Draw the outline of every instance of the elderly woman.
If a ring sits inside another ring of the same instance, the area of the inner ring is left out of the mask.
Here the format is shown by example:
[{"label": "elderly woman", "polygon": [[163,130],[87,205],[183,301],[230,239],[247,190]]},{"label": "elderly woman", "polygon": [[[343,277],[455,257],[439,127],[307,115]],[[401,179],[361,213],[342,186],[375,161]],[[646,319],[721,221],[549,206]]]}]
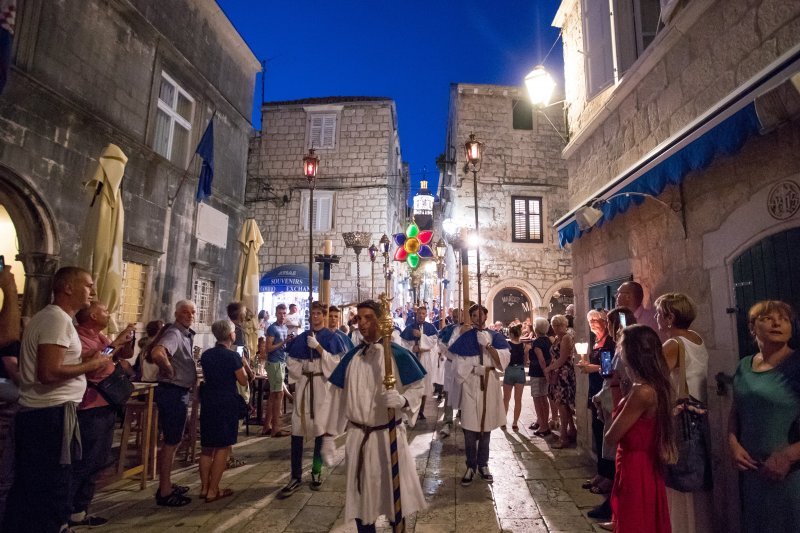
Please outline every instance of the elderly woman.
[{"label": "elderly woman", "polygon": [[797,431],[800,420],[800,354],[787,345],[792,334],[792,310],[786,303],[779,301],[760,301],[749,310],[748,317],[750,330],[756,340],[759,353],[741,359],[734,378],[733,389],[733,407],[729,417],[728,440],[730,453],[735,467],[741,471],[742,531],[747,533],[759,531],[781,533],[795,532],[800,522],[800,436]]},{"label": "elderly woman", "polygon": [[563,315],[554,315],[551,319],[551,323],[555,336],[551,349],[551,361],[544,372],[549,375],[549,395],[554,404],[560,420],[560,442],[550,447],[558,449],[574,446],[577,439],[577,431],[574,420],[576,384],[573,360],[575,348],[572,335],[568,333],[568,319]]},{"label": "elderly woman", "polygon": [[237,390],[236,384],[247,385],[247,378],[240,355],[230,348],[235,339],[235,326],[229,319],[223,319],[212,324],[212,332],[217,341],[216,346],[204,352],[200,359],[204,380],[200,395],[201,409],[200,413],[201,451],[199,466],[201,481],[200,497],[209,503],[234,494],[231,489],[220,490],[219,484],[230,454],[232,445],[237,441],[240,413],[244,403]]},{"label": "elderly woman", "polygon": [[[583,485],[595,494],[610,494],[614,476],[614,461],[602,458],[602,448],[604,429],[603,417],[591,399],[603,388],[604,378],[610,377],[610,373],[604,376],[601,372],[602,358],[607,357],[609,364],[616,348],[613,336],[609,334],[606,311],[592,309],[587,314],[587,320],[595,340],[588,361],[580,361],[576,364],[582,372],[588,374],[589,383],[587,404],[592,413],[592,431],[597,457],[597,474]],[[611,519],[611,509],[607,502],[591,511],[589,517],[600,519]]]},{"label": "elderly woman", "polygon": [[[656,321],[663,338],[667,338],[663,345],[663,353],[669,367],[674,396],[679,393],[683,373],[679,365],[679,357],[682,348],[685,355],[685,371],[687,387],[689,396],[705,405],[707,401],[707,381],[708,353],[702,338],[690,328],[696,316],[696,305],[687,295],[680,293],[668,293],[657,298],[654,304],[656,311]],[[667,487],[667,493],[669,504],[671,522],[676,531],[690,533],[713,530],[710,522],[712,505],[710,491],[682,492]]]}]

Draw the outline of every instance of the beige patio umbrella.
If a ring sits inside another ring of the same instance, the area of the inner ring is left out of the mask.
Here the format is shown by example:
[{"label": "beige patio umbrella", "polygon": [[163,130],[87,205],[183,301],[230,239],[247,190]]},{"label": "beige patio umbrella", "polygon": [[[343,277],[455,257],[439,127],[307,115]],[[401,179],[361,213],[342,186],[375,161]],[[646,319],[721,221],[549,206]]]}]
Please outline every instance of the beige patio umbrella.
[{"label": "beige patio umbrella", "polygon": [[86,221],[82,243],[82,257],[84,261],[84,267],[92,273],[98,299],[106,304],[111,315],[108,331],[115,334],[119,329],[114,318],[120,304],[122,284],[122,247],[124,223],[124,210],[121,198],[121,183],[128,158],[117,145],[109,144],[102,152],[92,178],[86,185],[92,196]]},{"label": "beige patio umbrella", "polygon": [[241,254],[238,265],[236,283],[234,294],[234,300],[243,302],[246,307],[254,313],[258,313],[259,275],[258,252],[264,242],[262,235],[254,218],[248,218],[243,225],[238,238],[241,248]]}]

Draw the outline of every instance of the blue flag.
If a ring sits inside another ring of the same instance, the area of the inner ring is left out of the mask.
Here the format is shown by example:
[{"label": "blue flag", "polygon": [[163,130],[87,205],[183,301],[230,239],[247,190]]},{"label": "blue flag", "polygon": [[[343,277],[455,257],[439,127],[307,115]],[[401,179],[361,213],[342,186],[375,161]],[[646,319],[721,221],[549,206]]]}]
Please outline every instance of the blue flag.
[{"label": "blue flag", "polygon": [[212,183],[214,175],[214,146],[213,117],[205,131],[196,150],[196,154],[200,155],[203,161],[199,177],[196,198],[198,202],[210,197],[212,192]]},{"label": "blue flag", "polygon": [[12,45],[15,21],[16,9],[16,0],[0,0],[0,93],[2,93],[10,72]]}]

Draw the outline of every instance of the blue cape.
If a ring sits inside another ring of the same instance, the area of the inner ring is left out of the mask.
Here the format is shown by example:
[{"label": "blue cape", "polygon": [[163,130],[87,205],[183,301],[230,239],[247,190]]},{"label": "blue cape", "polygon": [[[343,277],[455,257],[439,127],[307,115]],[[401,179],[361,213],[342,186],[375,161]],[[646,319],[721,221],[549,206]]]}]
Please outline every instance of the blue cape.
[{"label": "blue cape", "polygon": [[[473,328],[468,331],[457,338],[455,342],[449,347],[449,351],[456,355],[466,357],[479,355],[481,352],[481,348],[478,342],[477,337],[478,330]],[[497,349],[511,349],[506,339],[502,334],[489,330],[483,330],[489,332],[492,337],[492,346]]]},{"label": "blue cape", "polygon": [[[347,347],[343,340],[337,335],[326,328],[323,328],[315,334],[317,340],[326,351],[332,354],[339,354],[347,351]],[[288,356],[298,359],[304,360],[320,358],[319,353],[315,350],[311,350],[307,345],[306,340],[310,331],[305,331],[297,336],[291,344],[288,351]]]},{"label": "blue cape", "polygon": [[[426,374],[426,372],[413,353],[395,343],[391,343],[392,349],[392,354],[399,373],[399,380],[404,386],[422,379]],[[347,368],[355,355],[361,355],[368,346],[366,343],[361,343],[346,354],[334,370],[328,381],[334,385],[343,389],[346,375]]]},{"label": "blue cape", "polygon": [[400,336],[403,340],[410,341],[414,341],[419,340],[412,334],[416,330],[421,330],[422,334],[429,336],[434,336],[438,334],[436,328],[431,324],[427,322],[423,322],[421,325],[416,323],[408,326],[402,331]]},{"label": "blue cape", "polygon": [[456,329],[460,325],[454,324],[449,324],[440,330],[439,334],[439,338],[446,346],[452,337],[452,336]]},{"label": "blue cape", "polygon": [[342,331],[338,329],[335,332],[337,336],[341,339],[345,346],[345,350],[348,351],[355,347],[354,346],[353,343],[347,334]]}]

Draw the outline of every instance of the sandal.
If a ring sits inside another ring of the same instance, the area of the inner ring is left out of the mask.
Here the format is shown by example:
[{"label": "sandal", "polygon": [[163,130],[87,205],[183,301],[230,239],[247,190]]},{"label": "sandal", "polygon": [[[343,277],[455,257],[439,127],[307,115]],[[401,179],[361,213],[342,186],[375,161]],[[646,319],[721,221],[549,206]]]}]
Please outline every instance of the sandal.
[{"label": "sandal", "polygon": [[155,497],[157,505],[161,506],[172,507],[181,507],[186,505],[191,502],[191,498],[175,492],[170,493],[168,496],[161,496],[158,491]]},{"label": "sandal", "polygon": [[548,430],[544,431],[539,430],[532,433],[536,436],[543,438],[548,436],[552,434],[552,431]]},{"label": "sandal", "polygon": [[534,422],[528,426],[528,429],[533,430],[538,430],[540,426],[538,423]]},{"label": "sandal", "polygon": [[206,499],[206,503],[212,503],[219,500],[233,495],[234,493],[233,489],[225,488],[214,497],[209,498],[208,496]]},{"label": "sandal", "polygon": [[226,467],[226,469],[232,469],[240,467],[246,465],[246,461],[241,459],[236,459],[232,457],[230,457],[227,462]]},{"label": "sandal", "polygon": [[172,491],[177,494],[181,495],[185,494],[190,490],[188,486],[184,486],[175,484],[172,484]]},{"label": "sandal", "polygon": [[512,430],[516,432],[519,431],[519,426],[517,424],[513,424],[512,426]]}]

